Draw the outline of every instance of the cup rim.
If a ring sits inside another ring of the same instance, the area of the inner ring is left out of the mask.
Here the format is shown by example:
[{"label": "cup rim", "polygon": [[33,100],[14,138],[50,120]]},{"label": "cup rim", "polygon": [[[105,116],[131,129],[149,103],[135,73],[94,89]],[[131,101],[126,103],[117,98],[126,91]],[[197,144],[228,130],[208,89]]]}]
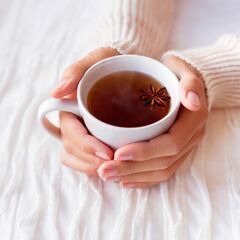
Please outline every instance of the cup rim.
[{"label": "cup rim", "polygon": [[87,115],[95,121],[98,122],[108,128],[124,131],[139,130],[148,129],[165,122],[169,120],[169,119],[178,109],[180,105],[180,98],[179,93],[177,97],[176,95],[177,104],[169,111],[167,115],[155,122],[150,124],[138,127],[123,127],[109,124],[104,122],[100,120],[90,113],[84,104],[81,97],[81,87],[83,84],[83,82],[87,80],[87,77],[89,73],[90,72],[94,69],[100,65],[108,63],[120,58],[125,58],[129,59],[130,58],[134,59],[134,58],[139,60],[141,57],[141,59],[151,61],[160,64],[164,69],[164,71],[167,71],[172,74],[173,78],[174,84],[177,84],[179,88],[179,81],[176,76],[171,70],[161,63],[161,62],[149,57],[138,55],[133,55],[123,54],[125,55],[120,55],[107,58],[100,61],[91,66],[84,74],[81,79],[78,85],[77,92],[77,97],[78,103],[80,110],[83,115],[85,114]]}]

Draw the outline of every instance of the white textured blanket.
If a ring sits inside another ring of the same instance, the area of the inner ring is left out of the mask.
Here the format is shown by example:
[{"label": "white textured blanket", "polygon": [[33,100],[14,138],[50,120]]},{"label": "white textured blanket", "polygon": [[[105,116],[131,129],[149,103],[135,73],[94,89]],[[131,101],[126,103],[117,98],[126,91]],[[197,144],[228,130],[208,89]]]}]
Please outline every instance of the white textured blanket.
[{"label": "white textured blanket", "polygon": [[[91,38],[88,30],[94,27],[93,20],[98,14],[98,5],[101,1],[67,0],[50,1],[46,0],[0,0],[0,240],[66,240],[106,240],[146,240],[162,239],[167,240],[224,240],[229,239],[240,240],[240,109],[231,109],[214,111],[210,114],[206,135],[203,141],[170,181],[153,188],[144,190],[124,190],[114,183],[107,183],[91,178],[62,166],[58,159],[59,145],[55,140],[45,134],[37,122],[37,109],[42,100],[48,97],[49,91],[55,84],[64,68],[91,48]],[[170,43],[171,47],[185,47],[211,43],[216,37],[227,31],[234,34],[239,27],[239,0],[213,0],[209,1],[179,0],[179,9],[176,13],[176,22]],[[205,34],[206,27],[212,28]]]}]

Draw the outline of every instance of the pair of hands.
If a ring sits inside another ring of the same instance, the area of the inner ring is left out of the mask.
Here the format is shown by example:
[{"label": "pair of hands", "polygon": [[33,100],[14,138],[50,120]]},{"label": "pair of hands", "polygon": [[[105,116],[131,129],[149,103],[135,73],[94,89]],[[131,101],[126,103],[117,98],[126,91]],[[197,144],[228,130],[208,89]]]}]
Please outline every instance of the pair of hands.
[{"label": "pair of hands", "polygon": [[[89,134],[82,120],[73,114],[64,112],[60,112],[61,136],[64,146],[64,150],[61,156],[61,162],[65,165],[78,171],[84,172],[89,175],[99,176],[104,180],[117,181],[122,187],[135,188],[142,188],[152,186],[167,180],[171,177],[204,135],[204,128],[208,113],[207,103],[204,86],[202,79],[198,72],[188,64],[176,57],[171,56],[164,59],[164,64],[174,72],[179,79],[180,83],[180,89],[181,105],[178,116],[174,124],[167,133],[161,135],[148,141],[129,144],[122,147],[113,152],[113,150],[99,140]],[[69,98],[76,98],[76,92],[77,86],[84,72],[95,63],[103,59],[120,54],[116,50],[109,48],[101,48],[92,52],[82,59],[73,64],[65,70],[63,77],[56,89],[52,92],[52,96],[56,98],[68,97]]]}]

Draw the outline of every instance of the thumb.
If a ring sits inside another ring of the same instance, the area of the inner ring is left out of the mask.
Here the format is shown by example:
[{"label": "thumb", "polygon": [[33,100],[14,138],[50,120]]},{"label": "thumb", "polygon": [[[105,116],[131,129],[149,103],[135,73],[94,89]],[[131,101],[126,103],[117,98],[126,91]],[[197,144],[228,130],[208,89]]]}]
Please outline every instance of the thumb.
[{"label": "thumb", "polygon": [[181,102],[184,106],[185,107],[191,111],[198,111],[201,107],[204,97],[204,86],[201,78],[197,70],[187,63],[179,58],[174,56],[170,56],[165,59],[163,63],[179,78],[180,82],[180,98]]},{"label": "thumb", "polygon": [[52,91],[52,97],[57,98],[61,98],[70,94],[73,94],[76,90],[79,82],[86,70],[94,64],[101,60],[102,60],[109,57],[115,56],[119,54],[115,49],[109,48],[100,48],[89,53],[87,56],[73,64],[68,67],[64,72],[62,79],[62,81],[60,81],[58,86]]},{"label": "thumb", "polygon": [[191,75],[183,75],[180,79],[180,99],[182,104],[188,109],[192,111],[198,111],[201,107],[201,99],[202,91],[201,80]]},{"label": "thumb", "polygon": [[80,63],[80,61],[71,65],[64,71],[62,79],[51,93],[52,97],[57,98],[61,98],[70,94],[71,94],[76,91],[78,84],[85,71],[86,71],[88,67],[84,62]]}]

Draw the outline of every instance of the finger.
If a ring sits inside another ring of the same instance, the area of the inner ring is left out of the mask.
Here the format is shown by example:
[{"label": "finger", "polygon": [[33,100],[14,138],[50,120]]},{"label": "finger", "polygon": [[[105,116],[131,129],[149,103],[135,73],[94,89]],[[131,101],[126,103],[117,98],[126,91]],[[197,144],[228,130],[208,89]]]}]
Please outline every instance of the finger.
[{"label": "finger", "polygon": [[65,70],[63,74],[62,79],[59,83],[59,84],[52,92],[52,97],[57,98],[61,98],[74,92],[77,88],[79,82],[86,70],[94,64],[98,62],[99,61],[112,56],[118,55],[118,53],[116,50],[109,48],[102,48],[94,51],[90,53],[85,57],[82,59],[71,65]]},{"label": "finger", "polygon": [[180,81],[180,99],[182,104],[188,109],[192,111],[198,111],[203,105],[205,96],[204,87],[202,81],[198,78],[191,75],[185,74],[181,76]]},{"label": "finger", "polygon": [[69,66],[64,72],[61,80],[57,86],[52,92],[52,97],[56,98],[60,98],[70,94],[74,92],[77,88],[77,86],[81,78],[88,67],[87,62],[83,60],[81,62],[81,60]]},{"label": "finger", "polygon": [[168,180],[176,171],[184,161],[192,149],[184,155],[168,168],[163,170],[152,171],[137,173],[129,175],[124,176],[120,176],[109,178],[108,180],[112,181],[116,181],[124,183],[127,182],[163,182]]},{"label": "finger", "polygon": [[74,156],[81,162],[83,162],[95,168],[97,168],[103,163],[107,160],[106,159],[98,156],[94,154],[90,154],[86,152],[81,151],[81,150],[71,143],[64,140],[63,143],[64,148],[67,153]]},{"label": "finger", "polygon": [[[91,135],[89,135],[86,129],[81,122],[77,116],[73,114],[65,112],[62,112],[60,115],[61,129],[61,133],[63,141],[66,142],[65,145],[69,144],[70,145],[74,145],[77,149],[78,147],[79,151],[88,153],[99,157],[104,159],[109,160],[113,158],[113,151],[105,144]],[[71,146],[68,147],[71,148]],[[64,140],[66,139],[67,141]]]},{"label": "finger", "polygon": [[180,153],[179,153],[175,156],[171,157],[167,157],[157,158],[139,162],[140,161],[109,161],[102,163],[98,169],[98,173],[101,178],[105,180],[112,177],[117,176],[122,176],[137,173],[150,171],[161,170],[165,169],[169,167],[176,161],[179,159],[190,150],[195,147],[197,143],[201,140],[204,135],[205,131],[205,128],[201,128],[190,140],[185,146]]},{"label": "finger", "polygon": [[191,112],[186,109],[182,108],[179,112],[177,120],[167,133],[161,135],[148,141],[135,143],[126,145],[116,150],[114,157],[115,160],[127,160],[142,161],[159,157],[168,156],[173,156],[179,153],[181,150],[190,139],[194,135],[198,129],[202,127],[205,122],[207,118],[207,114],[203,113],[199,114],[198,112]]},{"label": "finger", "polygon": [[187,142],[198,130],[204,126],[208,117],[208,112],[205,108],[200,111],[195,112],[191,112],[191,111],[181,106],[176,120],[175,122],[169,130],[168,133],[169,134],[175,139],[177,145],[181,142]]},{"label": "finger", "polygon": [[188,64],[179,58],[174,56],[169,56],[171,57],[166,58],[164,62],[165,65],[172,71],[177,75],[180,80],[180,96],[182,104],[188,109],[192,111],[198,111],[204,103],[206,97],[205,94],[204,90],[204,86],[202,78],[196,69],[195,69],[189,64]]},{"label": "finger", "polygon": [[68,99],[75,100],[77,99],[77,92],[75,89],[75,91],[68,95],[66,95],[67,100]]},{"label": "finger", "polygon": [[93,164],[89,164],[85,161],[82,161],[73,155],[67,153],[64,149],[61,154],[61,155],[60,159],[61,163],[70,168],[77,171],[83,172],[89,175],[98,176],[97,172],[97,168],[92,165]]},{"label": "finger", "polygon": [[152,186],[158,185],[160,183],[158,182],[131,182],[129,183],[119,183],[120,186],[124,188],[148,188]]}]

